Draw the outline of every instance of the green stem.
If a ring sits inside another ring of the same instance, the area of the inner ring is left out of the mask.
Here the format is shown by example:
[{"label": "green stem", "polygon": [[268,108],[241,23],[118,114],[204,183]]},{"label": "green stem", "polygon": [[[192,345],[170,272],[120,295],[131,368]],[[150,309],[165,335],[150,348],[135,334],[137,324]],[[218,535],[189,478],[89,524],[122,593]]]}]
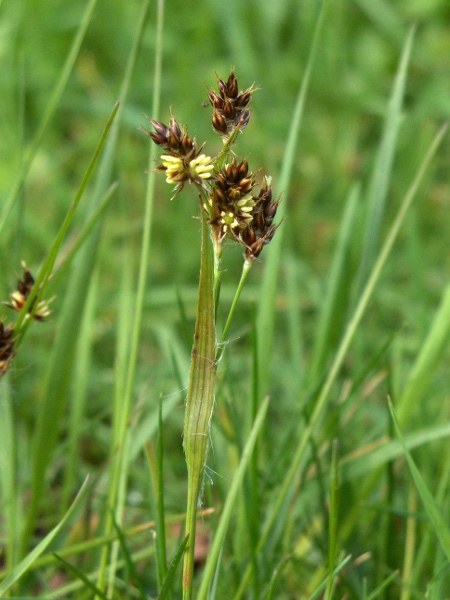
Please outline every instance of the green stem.
[{"label": "green stem", "polygon": [[244,263],[240,281],[233,300],[229,313],[222,335],[222,339],[217,351],[216,356],[216,363],[220,360],[223,354],[226,340],[231,323],[233,317],[244,285],[248,274],[252,266],[254,261],[246,258]]},{"label": "green stem", "polygon": [[221,267],[222,253],[223,249],[221,244],[214,238],[214,301],[215,311],[217,315],[217,310],[219,301],[221,281]]},{"label": "green stem", "polygon": [[188,543],[184,559],[183,576],[183,600],[190,600],[192,596],[197,510],[203,479],[214,399],[215,367],[215,319],[213,257],[212,246],[210,239],[207,215],[200,201],[202,225],[201,263],[197,312],[194,339],[191,358],[191,366],[185,412],[184,435],[184,447],[188,472],[188,492],[186,518],[186,532]]}]

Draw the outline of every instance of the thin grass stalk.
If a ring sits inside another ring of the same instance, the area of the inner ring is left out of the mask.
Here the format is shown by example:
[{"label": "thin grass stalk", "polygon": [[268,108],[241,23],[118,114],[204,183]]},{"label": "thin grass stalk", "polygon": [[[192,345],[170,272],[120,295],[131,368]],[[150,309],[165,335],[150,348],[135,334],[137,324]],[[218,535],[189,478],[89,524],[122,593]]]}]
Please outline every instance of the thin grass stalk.
[{"label": "thin grass stalk", "polygon": [[20,193],[22,187],[44,135],[48,125],[57,107],[75,63],[94,10],[97,0],[90,0],[86,7],[83,17],[58,80],[56,84],[38,127],[36,134],[23,160],[19,174],[8,198],[5,203],[0,219],[0,233],[2,232],[4,225],[11,210]]},{"label": "thin grass stalk", "polygon": [[[151,228],[153,217],[154,177],[152,172],[148,179],[143,227],[143,232],[135,311],[135,315],[124,396],[119,415],[115,415],[119,420],[117,435],[112,444],[111,469],[111,477],[108,494],[108,505],[114,512],[114,517],[119,525],[122,521],[121,507],[117,506],[117,501],[121,470],[123,464],[122,455],[124,449],[133,390],[141,328],[145,288],[146,290],[148,259],[151,236]],[[157,16],[157,32],[155,60],[155,70],[153,84],[153,106],[156,115],[159,108],[159,99],[161,84],[162,39],[164,7],[164,0],[159,0]],[[124,80],[128,83],[134,66],[144,30],[150,4],[150,0],[145,0],[142,5],[141,13],[129,62],[126,75]],[[106,580],[106,566],[108,561],[109,549],[105,547],[102,558],[99,574],[98,586],[103,592]],[[105,527],[105,535],[109,534],[113,528],[113,516],[108,515]],[[154,153],[151,148],[149,161],[151,165]],[[110,578],[114,578],[114,568],[110,569]]]},{"label": "thin grass stalk", "polygon": [[327,285],[322,305],[312,354],[311,365],[308,370],[308,379],[311,389],[315,386],[323,368],[326,355],[329,348],[331,335],[336,313],[338,309],[338,302],[341,290],[343,285],[347,286],[347,279],[345,275],[346,258],[353,238],[355,219],[357,212],[359,197],[359,186],[354,186],[348,196],[332,264],[327,279]]},{"label": "thin grass stalk", "polygon": [[[271,249],[268,253],[268,258],[266,263],[260,296],[263,300],[259,305],[257,318],[259,331],[259,346],[258,353],[261,367],[259,371],[261,380],[260,385],[261,393],[266,392],[270,370],[266,366],[270,364],[270,356],[274,331],[275,315],[275,305],[280,267],[282,259],[283,231],[282,225],[271,243]],[[298,94],[282,164],[282,169],[279,181],[279,189],[283,190],[288,193],[296,156],[296,151],[306,98],[313,67],[319,47],[320,36],[322,31],[329,0],[324,0],[316,26],[308,60]],[[287,210],[286,202],[281,202],[277,213],[282,218]]]},{"label": "thin grass stalk", "polygon": [[214,399],[215,367],[215,321],[213,255],[207,220],[207,213],[203,210],[202,199],[200,205],[202,227],[201,260],[198,303],[194,339],[191,358],[191,366],[185,412],[184,437],[184,445],[188,474],[188,489],[185,534],[189,537],[183,565],[183,600],[191,600],[193,593],[193,580],[197,511],[203,480],[204,471]]},{"label": "thin grass stalk", "polygon": [[334,439],[332,451],[332,458],[330,484],[329,528],[328,552],[329,572],[329,576],[325,596],[325,600],[332,600],[334,582],[334,573],[336,564],[337,546],[338,505],[339,475],[338,446],[338,441]]},{"label": "thin grass stalk", "polygon": [[235,505],[237,497],[241,489],[244,476],[250,462],[256,443],[258,436],[261,431],[267,412],[269,404],[269,399],[267,396],[262,402],[245,445],[239,465],[234,476],[221,514],[220,521],[215,533],[213,545],[209,554],[203,575],[201,585],[195,600],[206,600],[208,595],[208,591],[213,580],[216,569],[223,546],[226,534],[231,517],[235,509]]},{"label": "thin grass stalk", "polygon": [[427,387],[445,350],[448,346],[450,330],[450,281],[446,287],[442,296],[441,302],[430,327],[426,339],[421,343],[420,351],[410,372],[404,390],[399,399],[397,411],[398,418],[401,424],[404,424],[407,420],[411,418]]},{"label": "thin grass stalk", "polygon": [[402,581],[403,585],[400,597],[400,600],[410,600],[411,596],[410,579],[414,571],[414,561],[417,531],[417,519],[416,515],[417,507],[417,492],[414,486],[410,484],[408,499],[408,517],[406,525],[406,532],[405,547],[402,574]]},{"label": "thin grass stalk", "polygon": [[87,491],[88,476],[81,487],[70,508],[59,522],[31,552],[27,554],[24,558],[12,571],[8,573],[4,580],[0,584],[0,597],[4,597],[4,595],[28,570],[35,560],[42,554],[61,531],[81,501]]},{"label": "thin grass stalk", "polygon": [[392,403],[389,399],[389,407],[398,437],[400,439],[409,469],[414,482],[431,525],[438,540],[442,551],[446,558],[447,562],[450,562],[450,527],[440,507],[425,482],[404,442],[403,435]]},{"label": "thin grass stalk", "polygon": [[[58,426],[64,407],[64,402],[71,379],[69,374],[72,368],[79,321],[73,316],[81,314],[86,297],[85,291],[76,286],[77,280],[74,273],[61,314],[60,322],[49,363],[36,427],[33,442],[32,492],[22,533],[20,556],[24,556],[27,551],[45,485],[44,475],[57,438]],[[73,217],[74,212],[82,196],[83,190],[92,174],[98,158],[114,120],[118,107],[117,103],[112,112],[76,197],[40,271],[31,292],[15,326],[18,331],[18,344],[23,337],[31,319],[24,320],[24,312],[37,294],[40,284],[44,285],[49,277],[61,244]],[[89,264],[92,269],[92,252],[89,256]],[[75,292],[79,288],[79,295]]]},{"label": "thin grass stalk", "polygon": [[32,304],[38,295],[41,295],[44,288],[51,275],[53,267],[60,249],[75,215],[77,209],[95,169],[109,133],[113,124],[120,104],[116,103],[110,115],[84,176],[79,188],[53,243],[43,264],[35,280],[35,283],[15,323],[15,330],[16,338],[15,347],[18,348],[24,335],[31,321],[28,317]]},{"label": "thin grass stalk", "polygon": [[[418,190],[426,171],[440,144],[447,129],[447,125],[444,125],[435,137],[398,212],[385,241],[355,310],[354,314],[348,326],[320,393],[308,424],[304,431],[280,490],[274,505],[267,519],[256,551],[261,551],[273,527],[282,506],[288,494],[310,441],[313,432],[317,426],[326,406],[330,392],[341,367],[350,345],[378,281],[384,266],[396,240],[401,226]],[[233,600],[239,600],[248,585],[252,569],[249,564],[238,588]]]},{"label": "thin grass stalk", "polygon": [[254,261],[246,259],[244,262],[240,280],[232,302],[225,326],[223,330],[221,343],[219,345],[216,356],[216,363],[219,362],[223,355],[228,334],[235,311],[248,274],[252,266]]},{"label": "thin grass stalk", "polygon": [[20,505],[17,501],[18,496],[17,487],[17,457],[15,448],[17,443],[12,394],[7,380],[0,382],[0,404],[1,408],[0,429],[0,438],[2,442],[0,446],[0,485],[2,500],[2,517],[4,524],[5,545],[4,549],[5,571],[10,571],[17,562],[18,558],[19,534],[19,515]]},{"label": "thin grass stalk", "polygon": [[361,291],[367,279],[370,269],[374,262],[378,247],[381,227],[395,154],[402,115],[402,108],[405,91],[408,67],[416,28],[412,28],[405,43],[395,79],[390,100],[382,138],[379,149],[369,190],[369,200],[367,220],[364,230],[364,238],[365,242],[362,252],[359,277],[359,291]]},{"label": "thin grass stalk", "polygon": [[71,500],[76,484],[77,467],[79,467],[79,446],[81,437],[83,433],[83,419],[87,398],[87,392],[89,380],[90,367],[92,359],[92,342],[96,304],[98,289],[98,271],[93,279],[93,285],[90,287],[80,330],[80,335],[77,342],[73,398],[70,408],[66,461],[66,466],[64,472],[64,479],[62,487],[61,502],[62,510],[67,510]]},{"label": "thin grass stalk", "polygon": [[[164,463],[163,430],[162,401],[162,397],[160,397],[158,411],[158,425],[157,448],[157,484],[156,489],[157,511],[157,536],[156,540],[158,551],[158,561],[160,582],[163,581],[167,574],[167,557],[166,542],[165,519],[164,494]],[[172,593],[168,593],[168,599],[172,597]]]}]

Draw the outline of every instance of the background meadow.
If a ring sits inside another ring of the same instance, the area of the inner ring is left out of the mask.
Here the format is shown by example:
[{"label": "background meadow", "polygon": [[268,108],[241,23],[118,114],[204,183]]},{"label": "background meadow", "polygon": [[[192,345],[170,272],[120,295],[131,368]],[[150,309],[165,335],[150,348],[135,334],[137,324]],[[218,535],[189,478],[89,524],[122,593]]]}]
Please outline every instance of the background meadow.
[{"label": "background meadow", "polygon": [[[162,598],[161,551],[152,533],[157,515],[157,440],[159,399],[163,407],[164,498],[168,562],[181,542],[186,493],[186,468],[182,447],[183,410],[195,316],[199,266],[200,230],[194,189],[174,199],[163,177],[156,177],[153,201],[148,201],[149,140],[138,127],[146,124],[144,113],[167,124],[172,111],[212,156],[222,144],[211,128],[206,86],[211,88],[234,67],[241,89],[256,83],[250,123],[236,149],[260,175],[271,174],[286,219],[253,268],[242,295],[219,370],[203,507],[216,510],[202,519],[205,540],[211,543],[258,406],[268,393],[270,406],[233,512],[210,598],[342,599],[447,599],[450,588],[448,342],[450,327],[449,180],[450,146],[447,133],[429,164],[387,259],[356,321],[367,282],[429,148],[450,113],[450,6],[446,0],[329,0],[324,11],[318,0],[167,1],[164,10],[161,89],[158,114],[154,114],[157,3],[5,0],[0,5],[0,299],[7,301],[24,261],[36,277],[74,200],[115,102],[121,100],[119,111],[60,250],[44,298],[54,297],[48,322],[31,324],[6,377],[0,381],[0,453],[2,574],[0,588],[7,595],[53,598],[89,598],[94,594],[80,573],[106,591],[108,598]],[[242,268],[242,249],[230,242],[225,249],[219,328],[223,326]],[[13,570],[62,519],[88,473],[91,479],[82,499],[49,547],[9,585],[1,588]],[[106,536],[115,448],[122,423],[127,431],[114,502],[116,524]],[[133,347],[135,307],[142,264],[145,281],[135,357]],[[199,546],[197,578],[200,587],[208,551]],[[119,537],[118,530],[126,536],[104,563],[106,544]],[[148,253],[141,252],[145,223],[151,223]],[[300,90],[304,93],[299,131],[294,119]],[[172,598],[180,598],[180,572],[172,580]],[[56,551],[78,569],[75,574],[49,552]],[[338,500],[332,494],[331,474],[339,471]],[[0,314],[6,326],[16,316],[4,306]],[[389,409],[389,397],[399,420],[400,439]],[[323,591],[331,565],[340,573]],[[332,464],[333,440],[338,440],[338,468]]]}]

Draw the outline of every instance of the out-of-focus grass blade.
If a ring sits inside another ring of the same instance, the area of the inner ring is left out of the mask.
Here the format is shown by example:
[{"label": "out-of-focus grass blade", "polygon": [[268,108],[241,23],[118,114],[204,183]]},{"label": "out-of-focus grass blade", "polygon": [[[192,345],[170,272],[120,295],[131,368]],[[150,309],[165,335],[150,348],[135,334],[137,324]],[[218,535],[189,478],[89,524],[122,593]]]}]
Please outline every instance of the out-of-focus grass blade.
[{"label": "out-of-focus grass blade", "polygon": [[334,323],[345,310],[346,306],[339,306],[339,302],[343,289],[348,287],[348,279],[345,275],[345,267],[348,251],[354,236],[354,224],[359,197],[359,187],[354,186],[348,198],[347,203],[333,260],[328,278],[327,288],[324,294],[324,299],[318,325],[310,367],[308,374],[310,384],[314,385],[324,364],[324,360],[327,353],[330,337],[333,333]]},{"label": "out-of-focus grass blade", "polygon": [[[360,449],[354,453],[342,458],[340,462],[341,480],[346,481],[362,476],[374,471],[377,468],[401,456],[402,452],[402,445],[396,440],[390,440],[371,449],[367,447],[367,452],[364,452]],[[445,424],[422,429],[420,431],[404,436],[404,442],[409,450],[420,447],[430,442],[446,438],[450,436],[450,424]]]},{"label": "out-of-focus grass blade", "polygon": [[425,340],[420,346],[421,350],[411,370],[404,390],[400,398],[397,414],[400,423],[404,423],[408,416],[412,415],[414,409],[423,396],[444,352],[448,346],[450,335],[450,282],[444,292],[440,306],[434,318],[428,334]]},{"label": "out-of-focus grass blade", "polygon": [[91,178],[101,153],[119,107],[117,102],[111,113],[96,149],[92,157],[77,193],[74,200],[71,205],[56,237],[51,246],[47,256],[35,280],[35,283],[18,317],[15,325],[16,339],[15,346],[17,349],[32,319],[26,318],[32,304],[38,295],[41,296],[51,275],[54,264],[62,243],[71,224],[87,185]]},{"label": "out-of-focus grass blade", "polygon": [[[282,256],[283,224],[277,231],[275,236],[266,250],[264,275],[260,295],[261,300],[259,304],[257,319],[259,334],[259,347],[258,354],[261,367],[259,371],[261,380],[260,389],[261,394],[265,393],[270,372],[269,368],[275,320],[275,302],[278,289],[278,281]],[[280,176],[279,187],[287,196],[289,188],[294,162],[307,92],[315,59],[319,45],[320,36],[325,18],[326,9],[328,5],[328,0],[324,0],[317,23],[308,61],[299,91],[293,116],[283,162],[283,166]],[[280,204],[277,213],[277,217],[281,218],[285,215],[287,202],[285,198]]]},{"label": "out-of-focus grass blade", "polygon": [[127,595],[129,596],[130,581],[136,582],[141,600],[146,600],[146,595],[139,575],[136,570],[135,564],[128,549],[123,531],[114,518],[114,526],[120,546],[126,567],[126,571]]},{"label": "out-of-focus grass blade", "polygon": [[360,268],[359,285],[360,290],[364,287],[370,270],[375,260],[378,250],[382,221],[385,209],[387,193],[392,170],[401,118],[401,113],[405,91],[407,72],[414,36],[414,27],[407,37],[394,84],[386,118],[385,126],[374,169],[368,193],[368,212],[366,224],[364,231],[364,243]]},{"label": "out-of-focus grass blade", "polygon": [[[46,384],[43,389],[43,400],[40,407],[34,440],[32,498],[28,509],[27,518],[22,536],[21,553],[25,553],[34,524],[34,520],[37,514],[44,487],[44,475],[57,438],[59,422],[65,406],[64,401],[70,382],[70,374],[72,370],[79,324],[80,310],[86,300],[87,292],[83,290],[84,294],[81,301],[73,288],[72,293],[66,296],[66,303],[60,315],[60,323],[48,368],[46,379]],[[59,249],[72,219],[76,207],[80,200],[86,185],[92,173],[101,148],[111,127],[118,108],[116,104],[91,162],[73,204],[37,277],[31,293],[19,316],[16,327],[20,327],[19,322],[20,316],[24,317],[28,306],[39,287],[40,283],[45,283],[49,278]],[[32,319],[27,319],[19,332],[23,338],[25,328]],[[89,267],[93,270],[92,254],[89,254]]]},{"label": "out-of-focus grass blade", "polygon": [[83,583],[86,588],[90,590],[98,597],[102,600],[108,600],[108,597],[87,577],[78,569],[70,563],[56,553],[52,553],[59,562],[60,562],[78,578]]},{"label": "out-of-focus grass blade", "polygon": [[[307,600],[319,600],[319,598],[323,598],[323,593],[326,587],[328,581],[327,577],[308,598]],[[341,561],[334,571],[333,576],[336,578],[339,573],[346,567],[347,567],[351,560],[352,556],[348,556]]]},{"label": "out-of-focus grass blade", "polygon": [[78,55],[82,43],[93,13],[97,0],[90,0],[86,7],[83,17],[58,80],[49,101],[45,112],[38,127],[37,132],[23,161],[15,184],[8,198],[5,203],[0,218],[0,233],[2,232],[4,225],[13,205],[19,194],[23,184],[43,137],[47,127],[60,100]]},{"label": "out-of-focus grass blade", "polygon": [[389,406],[392,417],[398,436],[403,448],[405,456],[407,460],[410,471],[431,524],[449,563],[450,563],[450,529],[447,521],[443,516],[441,511],[417,468],[405,443],[403,437],[392,403],[389,400]]},{"label": "out-of-focus grass blade", "polygon": [[[116,401],[114,416],[114,435],[111,445],[111,471],[108,492],[108,505],[115,513],[118,523],[122,520],[123,506],[119,500],[119,483],[126,473],[128,465],[124,460],[125,447],[128,434],[128,420],[132,405],[135,374],[138,358],[138,353],[141,331],[145,291],[147,283],[148,261],[150,252],[151,230],[153,211],[154,187],[154,173],[151,173],[148,179],[145,204],[145,208],[137,290],[133,316],[133,322],[130,326],[129,356],[124,372],[119,378],[125,382],[121,407]],[[160,0],[157,7],[157,21],[155,67],[153,86],[153,117],[157,118],[161,85],[161,74],[164,1]],[[140,16],[122,87],[124,94],[128,91],[138,52],[144,32],[147,16],[150,6],[150,0],[143,0]],[[109,554],[109,548],[104,548],[98,582],[99,587],[103,589],[106,579],[107,566]],[[114,580],[116,564],[117,546],[112,547],[109,575],[110,586]],[[109,513],[105,525],[105,533],[109,534],[113,526]],[[156,146],[152,144],[150,154],[150,161],[154,154]]]},{"label": "out-of-focus grass blade", "polygon": [[215,533],[213,545],[210,551],[204,571],[199,591],[195,600],[206,600],[208,595],[209,588],[213,579],[218,560],[224,541],[230,519],[236,508],[236,499],[241,487],[242,481],[253,451],[257,438],[265,419],[270,399],[266,397],[261,405],[243,451],[241,460],[238,468],[235,474],[226,499],[217,529]]},{"label": "out-of-focus grass blade", "polygon": [[63,518],[53,530],[48,534],[45,537],[9,574],[0,585],[0,596],[6,593],[16,581],[25,574],[32,563],[42,554],[64,526],[73,513],[83,497],[86,491],[87,487],[88,478],[86,478],[75,499]]},{"label": "out-of-focus grass blade", "polygon": [[188,541],[188,537],[186,537],[180,545],[175,555],[168,568],[167,573],[160,591],[158,596],[158,600],[165,600],[169,598],[177,568],[186,549]]},{"label": "out-of-focus grass blade", "polygon": [[81,331],[76,350],[74,387],[72,400],[69,415],[69,425],[67,429],[67,450],[65,456],[64,480],[61,497],[61,505],[64,511],[69,504],[75,488],[77,477],[77,470],[79,466],[79,446],[83,433],[83,419],[87,400],[90,368],[92,357],[92,337],[95,330],[94,323],[98,285],[98,272],[89,291],[85,312],[82,319],[80,331]]},{"label": "out-of-focus grass blade", "polygon": [[325,600],[332,600],[334,581],[335,583],[334,572],[336,563],[337,545],[338,504],[339,476],[338,441],[334,439],[333,446],[332,463],[331,468],[330,489],[329,528],[329,549],[328,553],[329,559],[329,575],[325,597]]},{"label": "out-of-focus grass blade", "polygon": [[167,573],[167,561],[166,538],[164,497],[164,471],[163,438],[162,399],[160,396],[158,406],[158,421],[157,448],[155,453],[153,443],[149,442],[145,445],[149,477],[151,483],[150,504],[150,510],[157,515],[156,520],[156,569],[157,573],[158,587],[162,587],[162,583]]},{"label": "out-of-focus grass blade", "polygon": [[[402,203],[385,241],[366,285],[347,328],[313,410],[308,424],[303,431],[298,446],[282,484],[277,493],[277,497],[272,506],[260,538],[257,551],[263,547],[280,513],[304,457],[312,435],[320,420],[327,404],[330,392],[341,367],[350,345],[378,281],[384,266],[396,240],[402,224],[416,194],[425,173],[448,127],[443,126],[434,139]],[[248,566],[234,600],[240,599],[249,581],[252,567]]]},{"label": "out-of-focus grass blade", "polygon": [[376,589],[367,596],[364,596],[364,600],[374,600],[379,597],[380,597],[381,593],[385,590],[390,583],[396,579],[398,575],[398,571],[394,571],[396,572],[391,573]]},{"label": "out-of-focus grass blade", "polygon": [[1,408],[0,429],[0,486],[2,501],[2,516],[4,528],[6,566],[6,570],[10,570],[17,561],[19,530],[19,513],[22,505],[17,501],[18,495],[16,484],[16,464],[17,460],[15,450],[16,442],[16,431],[13,408],[13,399],[8,379],[0,380],[0,404]]},{"label": "out-of-focus grass blade", "polygon": [[265,598],[265,600],[274,600],[275,596],[274,596],[276,585],[283,571],[283,569],[291,558],[291,556],[287,556],[282,559],[274,570]]}]

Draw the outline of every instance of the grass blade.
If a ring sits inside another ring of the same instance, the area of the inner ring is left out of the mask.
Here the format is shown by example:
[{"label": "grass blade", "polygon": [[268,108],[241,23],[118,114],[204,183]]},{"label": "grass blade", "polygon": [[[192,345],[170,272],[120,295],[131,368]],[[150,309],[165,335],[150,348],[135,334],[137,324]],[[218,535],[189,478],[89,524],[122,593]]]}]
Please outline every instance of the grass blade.
[{"label": "grass blade", "polygon": [[[281,226],[271,242],[264,271],[264,275],[260,297],[264,300],[259,305],[257,319],[259,333],[258,340],[259,344],[258,355],[261,367],[259,371],[261,380],[260,390],[263,395],[266,389],[270,371],[267,367],[270,363],[270,358],[274,328],[275,316],[275,301],[277,293],[278,280],[282,256],[283,226]],[[319,46],[319,41],[325,18],[328,0],[324,0],[317,23],[311,48],[304,76],[299,90],[283,162],[283,168],[280,175],[279,188],[288,193],[294,162],[300,129],[302,121],[305,103],[312,71]],[[286,201],[280,203],[276,216],[282,218],[286,210]]]},{"label": "grass blade", "polygon": [[53,553],[54,557],[60,562],[76,576],[80,581],[84,583],[85,587],[90,590],[98,597],[102,600],[108,600],[108,597],[87,577],[78,569],[70,563],[56,553]]},{"label": "grass blade", "polygon": [[158,600],[165,600],[170,597],[170,594],[177,568],[186,549],[188,541],[188,537],[186,537],[180,545],[174,557],[169,566],[162,586],[158,596]]},{"label": "grass blade", "polygon": [[15,184],[8,198],[5,203],[0,219],[0,233],[2,232],[4,225],[13,206],[19,194],[37,151],[40,145],[48,125],[55,111],[60,100],[79,53],[80,48],[90,22],[97,0],[90,0],[87,6],[78,30],[73,42],[65,63],[49,101],[45,112],[38,127],[37,132],[25,157],[21,166],[21,170],[18,176]]},{"label": "grass blade", "polygon": [[450,334],[450,282],[444,292],[441,304],[434,318],[428,334],[425,340],[421,345],[421,350],[410,373],[404,390],[399,401],[399,405],[397,412],[399,421],[403,424],[407,417],[410,417],[418,403],[421,400],[443,354],[448,345]]},{"label": "grass blade", "polygon": [[388,189],[394,158],[401,118],[401,112],[405,91],[407,71],[413,43],[415,29],[412,28],[406,40],[401,58],[390,101],[384,131],[377,158],[369,190],[369,201],[367,221],[364,235],[365,243],[362,254],[359,286],[361,290],[367,279],[369,271],[372,266],[378,251],[378,243]]},{"label": "grass blade", "polygon": [[192,596],[196,524],[197,516],[197,508],[203,480],[205,462],[209,438],[210,423],[213,409],[215,376],[215,317],[213,259],[206,212],[200,204],[202,215],[202,230],[201,261],[198,304],[189,382],[185,411],[184,436],[184,448],[188,472],[188,493],[186,519],[186,534],[189,538],[183,569],[183,600],[189,600]]},{"label": "grass blade", "polygon": [[270,398],[266,397],[262,403],[256,417],[251,431],[246,443],[239,466],[233,478],[223,509],[218,527],[215,533],[213,546],[208,557],[199,591],[195,600],[206,600],[208,595],[208,591],[212,581],[231,517],[235,509],[236,500],[242,484],[243,478],[250,460],[260,431],[264,422],[267,412]]},{"label": "grass blade", "polygon": [[404,442],[403,436],[392,404],[389,400],[389,407],[396,430],[397,434],[402,445],[409,468],[428,517],[448,562],[450,563],[450,529],[447,522],[427,486],[415,464],[413,459]]},{"label": "grass blade", "polygon": [[[410,207],[425,173],[446,131],[445,125],[438,133],[430,147],[400,208],[362,294],[327,376],[316,403],[309,422],[303,433],[295,454],[292,458],[291,465],[277,494],[277,498],[264,527],[258,546],[259,551],[265,543],[289,492],[309,444],[312,435],[326,407],[332,386],[338,374],[355,333],[370,300],[382,270],[397,238],[401,226]],[[249,581],[252,567],[248,567],[234,600],[240,599]]]},{"label": "grass blade", "polygon": [[16,581],[18,581],[27,571],[32,564],[45,550],[65,525],[79,504],[87,489],[88,478],[86,478],[71,506],[61,521],[45,537],[9,574],[0,585],[0,596],[6,593]]}]

